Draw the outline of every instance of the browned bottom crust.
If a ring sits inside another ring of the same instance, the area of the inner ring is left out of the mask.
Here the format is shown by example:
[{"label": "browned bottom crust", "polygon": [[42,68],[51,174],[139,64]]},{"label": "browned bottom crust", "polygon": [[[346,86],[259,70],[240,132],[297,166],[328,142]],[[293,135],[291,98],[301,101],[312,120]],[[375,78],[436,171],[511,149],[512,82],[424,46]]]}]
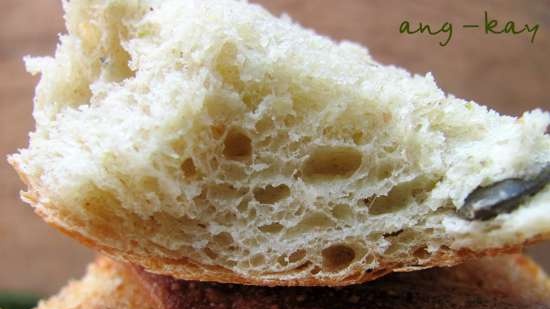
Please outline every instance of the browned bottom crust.
[{"label": "browned bottom crust", "polygon": [[521,254],[482,259],[451,268],[438,268],[408,273],[395,273],[377,281],[345,287],[267,287],[185,281],[146,272],[136,266],[118,263],[103,257],[99,259],[89,267],[86,276],[80,281],[71,283],[57,295],[39,305],[38,309],[154,309],[339,309],[434,309],[438,308],[469,309],[550,309],[550,281],[537,265]]},{"label": "browned bottom crust", "polygon": [[122,253],[111,248],[105,247],[77,233],[66,230],[50,222],[50,224],[63,233],[98,251],[116,260],[141,266],[149,272],[172,277],[183,280],[194,281],[226,283],[233,283],[247,285],[270,286],[331,286],[336,287],[362,283],[374,280],[394,272],[408,272],[435,267],[448,267],[458,265],[471,260],[483,257],[492,257],[504,254],[520,253],[524,245],[550,238],[550,235],[541,235],[527,240],[521,245],[491,249],[478,252],[466,249],[442,251],[435,255],[425,263],[411,266],[399,263],[380,265],[376,271],[358,273],[337,281],[332,279],[322,280],[314,278],[295,280],[282,280],[245,277],[223,267],[201,264],[187,258],[182,258],[178,260],[135,255],[131,253]]},{"label": "browned bottom crust", "polygon": [[162,309],[204,308],[219,309],[257,309],[261,308],[280,309],[344,309],[348,308],[371,309],[394,308],[392,309],[443,308],[470,309],[495,308],[505,309],[550,308],[550,283],[539,267],[527,258],[519,255],[494,258],[487,258],[469,263],[453,268],[436,268],[419,272],[394,274],[373,282],[340,288],[318,287],[265,287],[182,281],[178,281],[169,277],[150,274],[138,269],[136,271],[142,282]]}]

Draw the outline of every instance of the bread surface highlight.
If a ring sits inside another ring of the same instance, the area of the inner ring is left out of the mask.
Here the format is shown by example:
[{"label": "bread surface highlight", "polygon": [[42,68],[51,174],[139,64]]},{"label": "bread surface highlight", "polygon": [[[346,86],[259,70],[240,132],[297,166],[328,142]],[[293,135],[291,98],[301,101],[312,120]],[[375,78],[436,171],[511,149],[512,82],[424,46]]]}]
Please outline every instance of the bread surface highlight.
[{"label": "bread surface highlight", "polygon": [[[437,268],[410,273],[393,274],[374,282],[340,288],[300,287],[265,287],[181,281],[169,277],[147,273],[132,266],[117,263],[102,257],[89,267],[86,276],[78,282],[73,282],[59,294],[41,303],[37,309],[97,309],[101,308],[168,309],[208,308],[213,309],[258,309],[262,308],[283,309],[333,309],[346,308],[369,309],[449,308],[460,309],[484,309],[488,308],[511,309],[550,309],[550,281],[538,266],[528,258],[520,255],[486,258],[450,268]],[[116,289],[106,287],[117,286]]]},{"label": "bread surface highlight", "polygon": [[413,75],[400,68],[376,63],[365,48],[350,42],[336,42],[301,27],[284,16],[278,19],[257,5],[231,0],[74,0],[63,2],[68,34],[62,35],[54,57],[26,58],[28,71],[41,75],[34,102],[35,131],[30,134],[29,146],[8,158],[29,188],[21,195],[48,223],[112,257],[135,263],[153,272],[167,274],[183,279],[270,285],[344,285],[371,280],[393,271],[408,271],[440,265],[452,265],[477,256],[518,250],[524,244],[550,236],[550,185],[523,201],[518,209],[486,221],[462,219],[457,213],[467,196],[479,186],[487,186],[504,179],[528,177],[550,162],[550,137],[544,133],[550,121],[549,113],[538,110],[527,112],[519,118],[503,116],[480,105],[443,94],[430,75]]}]

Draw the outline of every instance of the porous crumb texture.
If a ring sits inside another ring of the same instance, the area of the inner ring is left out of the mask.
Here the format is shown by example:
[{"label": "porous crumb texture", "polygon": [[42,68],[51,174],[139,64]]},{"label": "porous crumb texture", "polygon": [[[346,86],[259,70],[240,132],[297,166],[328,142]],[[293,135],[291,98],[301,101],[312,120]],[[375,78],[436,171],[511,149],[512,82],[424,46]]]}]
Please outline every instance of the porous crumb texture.
[{"label": "porous crumb texture", "polygon": [[[455,263],[458,252],[480,253],[514,247],[550,233],[549,186],[527,200],[518,210],[483,222],[467,222],[455,214],[468,194],[480,185],[488,185],[502,179],[530,175],[550,161],[550,137],[545,134],[550,115],[537,109],[518,118],[502,116],[477,104],[445,95],[436,85],[431,75],[413,76],[404,70],[374,62],[366,49],[350,42],[337,43],[292,23],[287,17],[276,18],[256,5],[230,0],[100,0],[74,0],[64,2],[68,34],[62,35],[54,58],[26,58],[28,71],[42,74],[35,98],[36,131],[30,134],[30,146],[9,158],[30,188],[22,195],[46,221],[111,254],[184,279],[207,279],[256,283],[335,285],[362,281],[382,273]],[[185,270],[188,264],[205,266],[205,272],[232,273],[235,277],[207,276]]]}]

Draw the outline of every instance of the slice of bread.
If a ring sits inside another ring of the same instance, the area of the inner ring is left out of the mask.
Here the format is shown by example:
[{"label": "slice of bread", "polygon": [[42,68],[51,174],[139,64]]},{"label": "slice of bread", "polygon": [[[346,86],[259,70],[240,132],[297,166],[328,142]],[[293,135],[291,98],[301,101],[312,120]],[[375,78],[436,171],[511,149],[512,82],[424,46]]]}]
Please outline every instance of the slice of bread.
[{"label": "slice of bread", "polygon": [[299,287],[279,287],[275,288],[237,285],[178,281],[169,277],[151,274],[101,258],[89,267],[86,275],[81,281],[72,283],[57,295],[39,305],[37,309],[92,309],[99,308],[166,309],[211,308],[258,309],[262,308],[325,309],[353,308],[368,309],[390,308],[395,309],[424,308],[484,309],[488,308],[511,309],[539,309],[550,308],[550,282],[538,266],[526,257],[519,255],[486,258],[451,268],[438,268],[411,273],[393,274],[375,282],[341,288]]},{"label": "slice of bread", "polygon": [[370,280],[393,271],[407,271],[439,265],[451,265],[476,256],[516,250],[524,244],[550,236],[550,189],[548,185],[510,209],[487,220],[472,220],[458,214],[470,193],[480,186],[489,186],[505,179],[530,178],[550,162],[550,136],[545,133],[550,115],[540,110],[525,113],[521,118],[502,116],[480,105],[445,95],[430,76],[413,76],[404,70],[375,62],[364,48],[349,42],[337,43],[292,23],[287,17],[275,18],[259,6],[233,0],[100,0],[64,1],[68,34],[62,36],[54,58],[27,58],[29,72],[43,74],[36,90],[34,114],[37,129],[30,136],[29,147],[8,158],[29,188],[21,195],[48,223],[108,255],[139,264],[153,272],[169,274],[182,279],[273,285],[344,285]]}]

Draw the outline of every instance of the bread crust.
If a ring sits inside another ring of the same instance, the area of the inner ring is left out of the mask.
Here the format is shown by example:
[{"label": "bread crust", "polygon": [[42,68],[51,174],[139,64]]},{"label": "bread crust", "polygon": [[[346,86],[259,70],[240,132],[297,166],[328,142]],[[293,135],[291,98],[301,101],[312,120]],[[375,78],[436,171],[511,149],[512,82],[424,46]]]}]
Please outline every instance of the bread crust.
[{"label": "bread crust", "polygon": [[169,277],[150,274],[138,268],[134,268],[141,283],[148,291],[161,309],[200,308],[235,308],[244,309],[267,308],[294,308],[298,309],[347,308],[452,308],[548,308],[550,304],[550,281],[535,263],[521,254],[501,257],[481,259],[453,268],[435,269],[405,274],[394,274],[378,281],[367,284],[338,288],[306,287],[285,287],[273,288],[265,287],[178,281]]},{"label": "bread crust", "polygon": [[56,295],[46,300],[40,302],[36,309],[61,309],[65,308],[94,309],[108,308],[125,309],[153,309],[158,308],[157,304],[147,291],[139,284],[135,281],[135,275],[131,269],[123,264],[116,263],[105,257],[98,257],[93,263],[89,265],[86,275],[80,280],[71,282],[66,286]]},{"label": "bread crust", "polygon": [[[102,253],[116,260],[129,262],[141,266],[148,271],[153,273],[171,276],[177,279],[185,280],[240,284],[247,285],[276,286],[344,286],[371,281],[394,272],[407,272],[436,267],[448,267],[457,265],[469,260],[486,256],[493,256],[520,252],[524,246],[550,238],[550,233],[540,235],[527,239],[521,244],[478,251],[463,248],[459,250],[453,250],[439,251],[421,264],[409,265],[405,262],[380,264],[376,270],[369,272],[365,272],[359,269],[342,279],[322,279],[310,277],[303,279],[267,279],[259,277],[247,277],[225,268],[213,265],[208,265],[188,258],[172,259],[149,256],[143,256],[130,252],[122,252],[114,248],[104,246],[78,232],[68,230],[53,220],[41,209],[52,209],[51,205],[43,205],[39,208],[39,198],[36,191],[22,192],[22,199],[31,205],[37,214],[49,224],[61,232],[77,240],[83,244]],[[30,191],[32,187],[16,161],[9,160],[21,178],[27,185]]]},{"label": "bread crust", "polygon": [[413,308],[438,308],[475,309],[489,308],[512,309],[541,309],[550,308],[550,281],[537,264],[525,256],[519,255],[511,255],[473,261],[453,268],[443,268],[403,274],[394,274],[378,281],[372,283],[341,288],[299,287],[281,287],[277,288],[196,282],[176,280],[170,277],[148,273],[136,266],[116,262],[106,257],[100,257],[88,267],[86,275],[78,281],[69,283],[60,293],[39,304],[38,309],[63,309],[68,308],[95,309],[103,308],[134,309],[176,309],[197,308],[221,309],[231,308],[240,309],[277,308],[297,309],[384,308],[404,309]]},{"label": "bread crust", "polygon": [[[265,279],[257,277],[245,277],[224,268],[197,263],[187,258],[175,260],[147,257],[116,253],[109,249],[100,246],[81,236],[75,237],[84,243],[92,243],[92,247],[115,259],[141,265],[150,272],[171,276],[175,278],[185,280],[241,284],[245,285],[276,286],[345,286],[362,283],[374,280],[394,272],[410,272],[435,267],[449,267],[461,264],[469,260],[486,256],[494,256],[521,252],[522,245],[487,250],[479,252],[465,250],[454,251],[446,257],[438,257],[431,259],[428,263],[416,266],[408,266],[404,267],[398,264],[386,264],[372,272],[356,272],[341,280],[308,278],[304,279],[281,280],[277,279]],[[525,244],[537,241],[539,239],[529,239]]]}]

